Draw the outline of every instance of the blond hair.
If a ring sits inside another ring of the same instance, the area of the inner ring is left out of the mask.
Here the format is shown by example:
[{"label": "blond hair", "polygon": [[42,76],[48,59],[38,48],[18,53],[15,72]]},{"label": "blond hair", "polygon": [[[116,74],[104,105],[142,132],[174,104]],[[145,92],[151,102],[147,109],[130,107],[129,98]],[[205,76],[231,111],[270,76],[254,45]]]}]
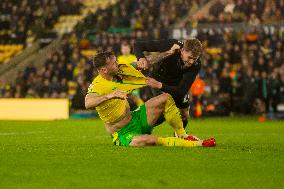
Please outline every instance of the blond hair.
[{"label": "blond hair", "polygon": [[201,42],[197,39],[196,38],[193,38],[185,40],[183,48],[185,51],[189,51],[193,53],[191,54],[195,57],[199,57],[202,53],[203,50]]}]

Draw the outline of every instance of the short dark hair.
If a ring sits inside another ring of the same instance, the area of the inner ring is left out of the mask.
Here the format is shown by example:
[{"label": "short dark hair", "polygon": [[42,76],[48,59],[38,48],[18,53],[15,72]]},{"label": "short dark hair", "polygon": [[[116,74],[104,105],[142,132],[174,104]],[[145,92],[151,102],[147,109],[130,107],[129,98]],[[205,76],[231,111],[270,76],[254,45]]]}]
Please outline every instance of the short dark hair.
[{"label": "short dark hair", "polygon": [[121,44],[121,46],[129,46],[130,48],[130,44],[126,41],[123,41]]},{"label": "short dark hair", "polygon": [[113,52],[111,51],[106,51],[104,52],[100,52],[95,55],[93,59],[93,64],[96,69],[98,69],[106,65],[107,60],[113,56],[115,56]]},{"label": "short dark hair", "polygon": [[203,50],[201,42],[197,39],[196,38],[193,38],[185,40],[183,48],[185,49],[183,50],[190,51],[191,51],[193,56],[196,57],[200,56],[201,55]]}]

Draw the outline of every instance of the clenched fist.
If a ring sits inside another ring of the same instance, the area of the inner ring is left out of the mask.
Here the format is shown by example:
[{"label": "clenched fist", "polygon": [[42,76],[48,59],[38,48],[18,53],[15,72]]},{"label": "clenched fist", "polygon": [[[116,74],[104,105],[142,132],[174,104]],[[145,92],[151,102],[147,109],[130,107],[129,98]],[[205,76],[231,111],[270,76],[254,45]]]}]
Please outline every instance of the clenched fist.
[{"label": "clenched fist", "polygon": [[174,44],[169,51],[171,54],[174,54],[176,50],[180,50],[181,47],[179,45],[175,44]]},{"label": "clenched fist", "polygon": [[149,68],[149,64],[147,60],[145,59],[147,58],[140,58],[137,63],[138,67],[138,68],[143,69],[144,69],[144,70]]}]

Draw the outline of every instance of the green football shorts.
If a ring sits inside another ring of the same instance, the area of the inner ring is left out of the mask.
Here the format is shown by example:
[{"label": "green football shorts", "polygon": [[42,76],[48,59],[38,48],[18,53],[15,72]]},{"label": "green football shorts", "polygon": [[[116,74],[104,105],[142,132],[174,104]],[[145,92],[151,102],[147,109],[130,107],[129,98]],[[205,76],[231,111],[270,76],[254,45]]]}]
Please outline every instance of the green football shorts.
[{"label": "green football shorts", "polygon": [[129,146],[134,136],[144,134],[151,134],[152,130],[147,121],[146,107],[145,104],[143,104],[135,110],[131,112],[132,118],[130,122],[124,127],[117,132],[112,134],[112,138],[115,145],[124,146]]}]

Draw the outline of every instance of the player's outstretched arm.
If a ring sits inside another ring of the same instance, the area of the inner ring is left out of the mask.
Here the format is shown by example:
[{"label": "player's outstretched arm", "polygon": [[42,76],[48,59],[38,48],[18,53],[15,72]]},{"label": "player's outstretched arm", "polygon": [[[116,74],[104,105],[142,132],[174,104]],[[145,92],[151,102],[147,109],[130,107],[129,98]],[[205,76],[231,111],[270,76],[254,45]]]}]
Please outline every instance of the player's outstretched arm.
[{"label": "player's outstretched arm", "polygon": [[99,95],[95,93],[90,93],[85,96],[85,105],[86,109],[92,109],[96,107],[102,103],[108,100],[116,98],[121,99],[126,99],[127,97],[127,93],[124,91],[118,90],[114,92],[106,95]]},{"label": "player's outstretched arm", "polygon": [[148,69],[150,65],[152,65],[156,63],[157,63],[165,58],[166,58],[171,55],[173,54],[172,51],[169,50],[169,51],[158,53],[146,56],[145,58],[141,58],[138,60],[139,61],[132,64],[134,65],[140,69]]},{"label": "player's outstretched arm", "polygon": [[156,63],[173,54],[173,52],[171,51],[167,51],[159,53],[146,56],[146,60],[147,60],[150,65],[151,63],[151,65]]},{"label": "player's outstretched arm", "polygon": [[[137,41],[134,46],[134,52],[138,60],[137,64],[138,68],[147,69],[149,68],[149,66],[162,60],[175,53],[175,51],[181,48],[182,43],[179,43],[179,41],[172,39],[168,39],[164,40],[157,40],[141,41]],[[145,58],[144,53],[145,52],[161,52],[156,54],[146,56]]]}]

